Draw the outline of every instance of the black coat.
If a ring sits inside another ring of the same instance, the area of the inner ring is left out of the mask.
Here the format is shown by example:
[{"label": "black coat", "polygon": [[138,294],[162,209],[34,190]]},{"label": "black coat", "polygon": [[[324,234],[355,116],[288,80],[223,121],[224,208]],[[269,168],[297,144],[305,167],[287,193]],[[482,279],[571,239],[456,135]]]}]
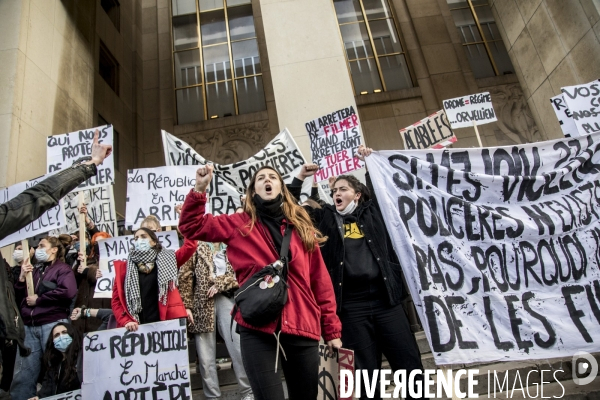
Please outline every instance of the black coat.
[{"label": "black coat", "polygon": [[[398,258],[394,250],[371,185],[369,176],[367,173],[367,184],[374,198],[360,204],[354,214],[357,215],[357,223],[364,235],[368,245],[378,265],[386,287],[390,305],[397,305],[406,297],[407,293],[404,286],[404,280]],[[306,207],[316,226],[323,235],[329,238],[321,248],[323,258],[331,277],[336,297],[338,313],[341,309],[345,251],[344,246],[344,235],[343,220],[333,205],[327,205],[321,209]]]},{"label": "black coat", "polygon": [[45,368],[42,386],[38,394],[39,399],[65,393],[72,391],[81,389],[81,383],[83,380],[83,363],[82,356],[83,348],[78,355],[78,358],[76,366],[76,370],[77,376],[68,383],[58,378],[61,372],[61,368],[64,368],[64,362],[56,365],[50,366]]}]

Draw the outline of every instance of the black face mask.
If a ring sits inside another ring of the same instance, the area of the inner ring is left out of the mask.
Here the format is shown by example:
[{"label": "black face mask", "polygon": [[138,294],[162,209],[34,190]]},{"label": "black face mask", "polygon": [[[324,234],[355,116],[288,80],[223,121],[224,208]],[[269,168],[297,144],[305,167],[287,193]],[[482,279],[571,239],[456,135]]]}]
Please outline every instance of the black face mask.
[{"label": "black face mask", "polygon": [[282,207],[283,203],[283,197],[281,193],[278,196],[271,200],[264,200],[257,194],[253,195],[253,200],[259,215],[273,218],[277,218],[283,215],[283,211]]}]

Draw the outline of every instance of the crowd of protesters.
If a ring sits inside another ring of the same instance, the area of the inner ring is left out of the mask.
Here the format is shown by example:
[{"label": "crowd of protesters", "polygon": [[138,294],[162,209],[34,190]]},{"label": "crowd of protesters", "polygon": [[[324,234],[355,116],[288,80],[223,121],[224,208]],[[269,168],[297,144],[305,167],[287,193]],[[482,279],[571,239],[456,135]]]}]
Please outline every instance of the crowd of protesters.
[{"label": "crowd of protesters", "polygon": [[[280,174],[269,166],[260,168],[250,180],[242,206],[234,214],[214,216],[206,213],[207,191],[213,175],[212,164],[198,168],[195,185],[177,211],[180,215],[179,232],[183,244],[177,252],[162,247],[156,232],[163,230],[157,217],[149,216],[137,230],[126,261],[114,261],[115,276],[112,299],[94,298],[96,281],[103,275],[99,268],[99,241],[111,236],[98,230],[87,217],[85,237],[65,234],[28,241],[31,250],[27,255],[20,242],[15,243],[12,261],[0,260],[1,299],[7,301],[0,311],[0,323],[17,327],[0,332],[2,379],[0,383],[0,399],[23,400],[41,398],[79,389],[84,380],[82,339],[87,332],[121,327],[135,332],[139,325],[186,317],[190,337],[195,343],[205,398],[214,400],[221,397],[216,364],[217,331],[225,341],[242,399],[284,399],[282,372],[286,381],[289,399],[316,399],[318,390],[319,340],[323,339],[331,352],[344,347],[355,351],[355,368],[371,371],[380,368],[384,355],[393,369],[422,369],[419,351],[401,303],[407,295],[399,262],[391,243],[367,172],[367,186],[349,174],[330,180],[333,206],[318,198],[317,190],[302,206],[298,202],[302,181],[316,172],[316,165],[306,164],[293,183],[286,186]],[[92,158],[52,177],[0,207],[0,237],[5,237],[37,217],[86,178],[95,174],[95,167],[111,152],[111,147],[99,144],[96,137],[92,150]],[[248,322],[236,308],[235,294],[256,272],[282,258],[286,266],[287,299],[277,318],[259,325]],[[27,274],[33,278],[34,294],[28,293]],[[362,145],[358,155],[366,158],[372,151]],[[87,216],[85,205],[79,211]],[[7,310],[12,303],[17,310]]]}]

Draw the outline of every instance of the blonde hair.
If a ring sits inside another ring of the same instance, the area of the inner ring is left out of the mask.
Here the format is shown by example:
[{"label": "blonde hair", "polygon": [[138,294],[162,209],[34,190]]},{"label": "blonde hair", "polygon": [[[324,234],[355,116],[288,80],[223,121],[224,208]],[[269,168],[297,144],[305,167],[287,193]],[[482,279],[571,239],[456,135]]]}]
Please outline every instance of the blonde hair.
[{"label": "blonde hair", "polygon": [[282,205],[283,213],[287,221],[293,225],[302,240],[305,250],[312,252],[319,244],[323,243],[328,239],[319,230],[315,228],[310,217],[303,207],[297,204],[294,198],[288,190],[280,174],[274,169],[268,166],[263,166],[254,174],[246,191],[246,201],[244,205],[244,211],[250,216],[249,231],[251,231],[256,223],[257,218],[257,214],[253,199],[253,195],[255,191],[255,183],[258,173],[265,169],[273,170],[276,174],[281,185]]},{"label": "blonde hair", "polygon": [[142,227],[146,227],[150,224],[154,225],[159,231],[163,229],[159,220],[156,216],[152,215],[148,215],[142,222],[140,225]]}]

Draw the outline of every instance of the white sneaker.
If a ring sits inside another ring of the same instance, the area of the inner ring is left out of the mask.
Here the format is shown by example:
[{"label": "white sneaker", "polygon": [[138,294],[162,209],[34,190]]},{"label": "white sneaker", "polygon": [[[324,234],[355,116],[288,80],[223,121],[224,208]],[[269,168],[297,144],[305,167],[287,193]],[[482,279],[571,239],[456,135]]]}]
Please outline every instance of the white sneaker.
[{"label": "white sneaker", "polygon": [[254,398],[253,393],[250,393],[246,395],[239,400],[254,400]]}]

